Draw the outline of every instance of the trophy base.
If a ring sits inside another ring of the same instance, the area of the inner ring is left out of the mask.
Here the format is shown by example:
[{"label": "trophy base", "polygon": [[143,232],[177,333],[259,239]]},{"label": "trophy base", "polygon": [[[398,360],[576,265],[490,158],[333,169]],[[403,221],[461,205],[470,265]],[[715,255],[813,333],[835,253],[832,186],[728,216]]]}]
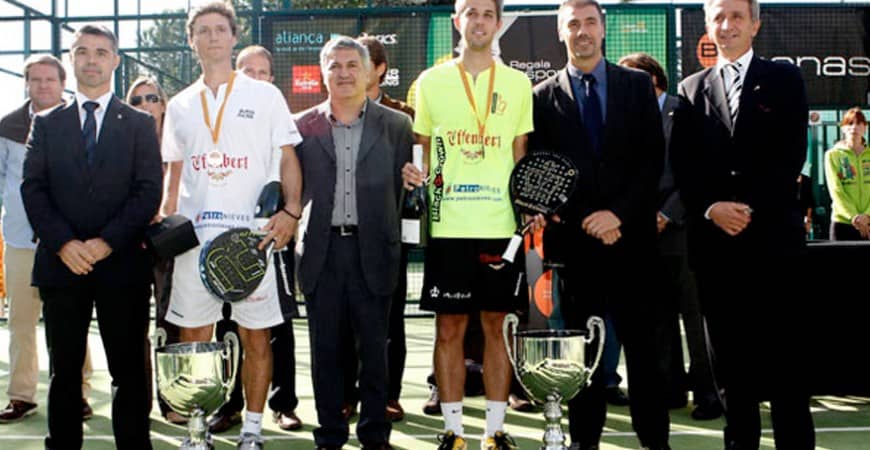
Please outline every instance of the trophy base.
[{"label": "trophy base", "polygon": [[547,395],[547,401],[544,405],[544,415],[546,422],[546,426],[543,439],[543,445],[539,450],[569,450],[565,443],[565,435],[561,427],[561,420],[562,416],[561,405],[561,398],[557,395]]},{"label": "trophy base", "polygon": [[191,415],[188,422],[188,437],[186,437],[179,448],[179,450],[215,450],[205,419],[204,411],[198,407]]}]

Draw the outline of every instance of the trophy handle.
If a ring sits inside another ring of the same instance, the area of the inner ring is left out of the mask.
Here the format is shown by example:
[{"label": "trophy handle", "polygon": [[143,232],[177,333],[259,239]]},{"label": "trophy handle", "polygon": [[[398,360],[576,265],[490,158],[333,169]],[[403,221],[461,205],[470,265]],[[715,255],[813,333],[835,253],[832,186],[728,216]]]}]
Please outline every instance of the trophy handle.
[{"label": "trophy handle", "polygon": [[231,363],[231,372],[230,377],[222,384],[227,390],[227,396],[231,392],[236,378],[239,362],[240,345],[238,335],[234,332],[229,332],[224,335],[224,341],[225,347],[222,353],[224,359],[230,359]]},{"label": "trophy handle", "polygon": [[587,377],[587,386],[591,381],[591,373],[593,375],[598,366],[603,353],[603,349],[605,340],[605,325],[603,320],[597,316],[591,316],[587,321],[587,329],[589,332],[588,338],[585,340],[587,344],[592,342],[596,336],[595,330],[597,327],[599,339],[598,347],[592,367],[588,371],[589,377]]},{"label": "trophy handle", "polygon": [[[514,354],[514,350],[516,347],[516,335],[519,319],[515,314],[511,313],[505,316],[503,323],[503,333],[504,343],[506,347],[506,352],[516,377],[519,377],[519,373],[516,366]],[[512,344],[509,335],[512,335],[513,341],[513,346]]]},{"label": "trophy handle", "polygon": [[152,338],[152,342],[154,349],[159,348],[165,346],[167,339],[167,334],[166,330],[162,327],[157,327],[154,332]]}]

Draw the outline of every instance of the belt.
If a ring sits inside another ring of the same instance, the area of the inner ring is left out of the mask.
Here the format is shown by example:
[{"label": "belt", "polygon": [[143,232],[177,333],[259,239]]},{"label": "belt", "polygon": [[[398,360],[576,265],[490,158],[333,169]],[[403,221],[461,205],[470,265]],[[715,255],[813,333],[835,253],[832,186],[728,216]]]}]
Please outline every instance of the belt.
[{"label": "belt", "polygon": [[330,228],[332,232],[338,233],[341,236],[352,236],[358,233],[358,225],[341,225],[339,226],[333,226]]}]

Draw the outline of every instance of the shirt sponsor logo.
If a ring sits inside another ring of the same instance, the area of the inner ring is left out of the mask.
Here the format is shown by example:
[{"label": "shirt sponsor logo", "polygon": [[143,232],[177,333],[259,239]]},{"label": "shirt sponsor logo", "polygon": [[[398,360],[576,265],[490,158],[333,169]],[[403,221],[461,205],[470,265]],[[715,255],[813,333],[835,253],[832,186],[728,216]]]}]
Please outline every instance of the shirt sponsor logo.
[{"label": "shirt sponsor logo", "polygon": [[249,109],[241,108],[238,113],[237,117],[248,119],[253,119],[255,115],[255,111]]},{"label": "shirt sponsor logo", "polygon": [[218,150],[214,150],[210,152],[190,156],[191,166],[195,172],[205,171],[209,177],[212,185],[222,185],[226,183],[228,177],[236,170],[248,171],[248,157],[234,157],[226,154]]},{"label": "shirt sponsor logo", "polygon": [[321,75],[319,66],[315,65],[297,65],[292,67],[292,93],[297,94],[319,94],[321,91]]},{"label": "shirt sponsor logo", "polygon": [[481,162],[485,157],[486,147],[497,149],[501,147],[502,140],[501,136],[491,135],[486,135],[482,136],[477,133],[469,132],[463,129],[456,130],[448,130],[445,134],[448,144],[454,147],[458,147],[459,151],[463,156],[463,161],[467,164],[476,164]]}]

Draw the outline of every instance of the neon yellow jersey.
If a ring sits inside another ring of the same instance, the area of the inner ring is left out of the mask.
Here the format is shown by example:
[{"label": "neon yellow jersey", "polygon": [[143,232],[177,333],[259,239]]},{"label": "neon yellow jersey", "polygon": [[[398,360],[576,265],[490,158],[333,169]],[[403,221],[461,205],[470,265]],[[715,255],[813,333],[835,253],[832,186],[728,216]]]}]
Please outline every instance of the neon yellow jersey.
[{"label": "neon yellow jersey", "polygon": [[431,137],[429,157],[429,188],[431,236],[442,238],[509,238],[517,227],[508,192],[509,177],[514,166],[513,153],[513,141],[515,137],[530,133],[533,129],[531,84],[525,74],[499,63],[494,64],[495,76],[489,117],[485,113],[492,67],[480,73],[474,79],[466,73],[481,123],[486,118],[483,137],[480,132],[455,59],[422,72],[417,81],[414,133]]},{"label": "neon yellow jersey", "polygon": [[859,214],[870,214],[870,147],[866,148],[859,157],[852,150],[839,143],[825,153],[825,173],[828,190],[832,200],[832,220],[839,223],[850,224],[853,217]]}]

